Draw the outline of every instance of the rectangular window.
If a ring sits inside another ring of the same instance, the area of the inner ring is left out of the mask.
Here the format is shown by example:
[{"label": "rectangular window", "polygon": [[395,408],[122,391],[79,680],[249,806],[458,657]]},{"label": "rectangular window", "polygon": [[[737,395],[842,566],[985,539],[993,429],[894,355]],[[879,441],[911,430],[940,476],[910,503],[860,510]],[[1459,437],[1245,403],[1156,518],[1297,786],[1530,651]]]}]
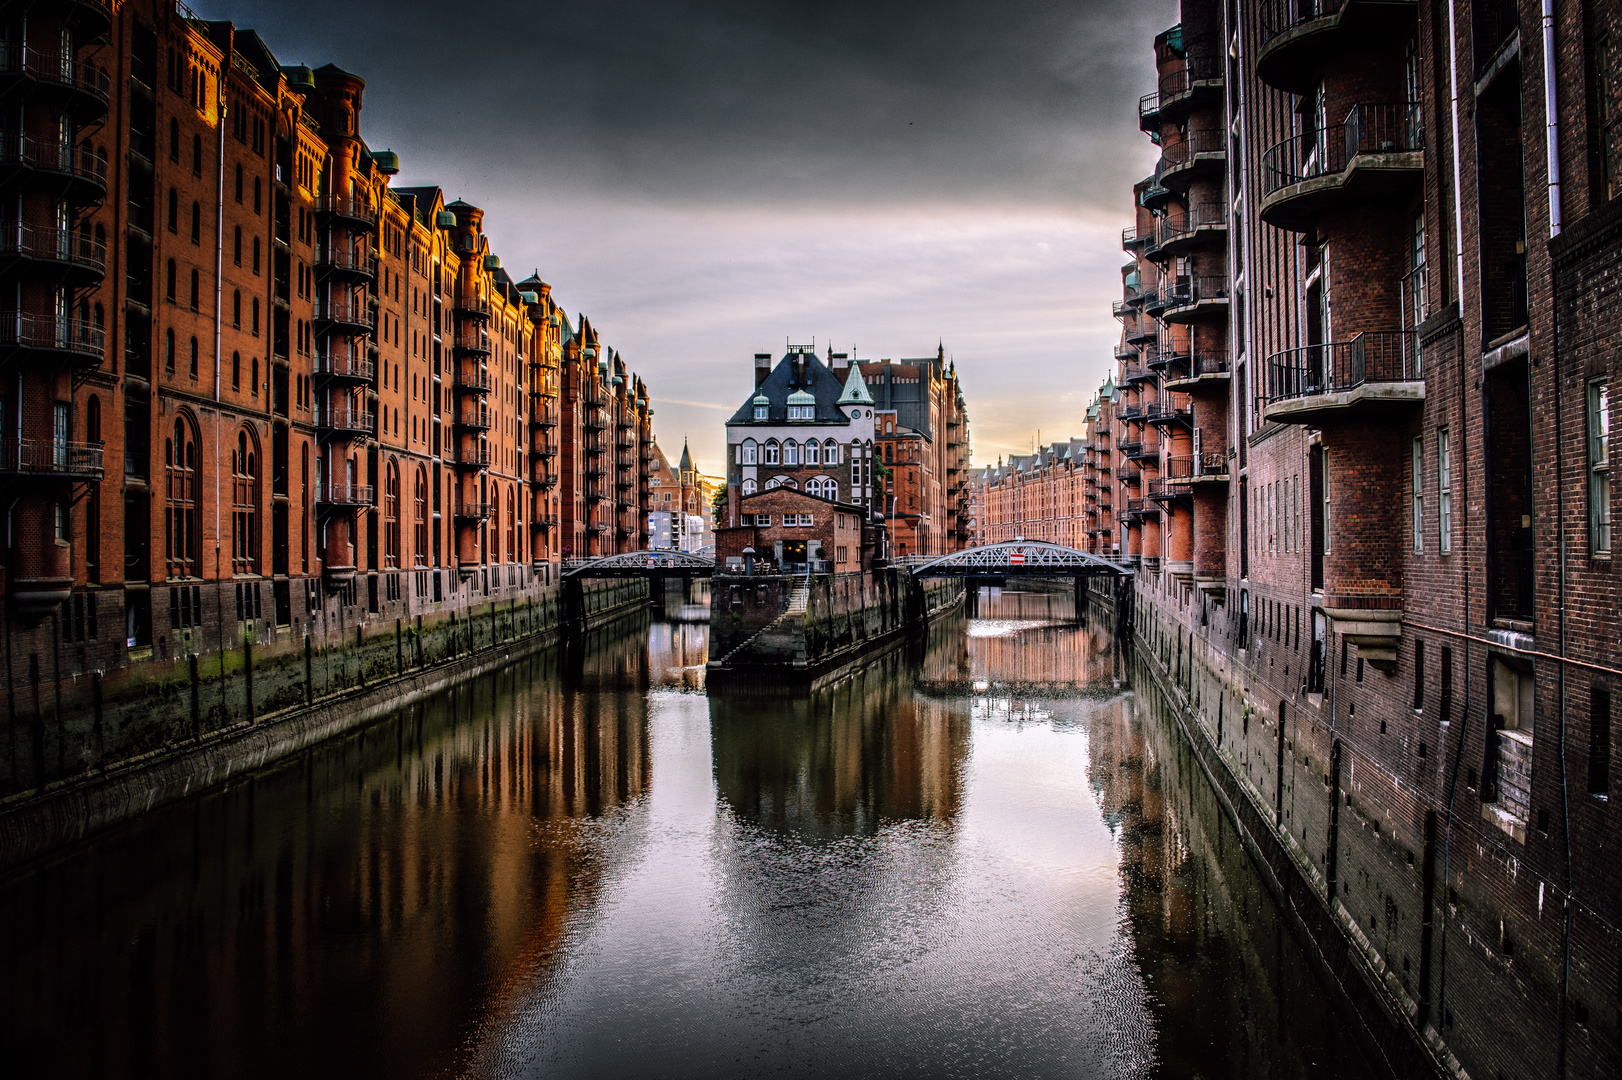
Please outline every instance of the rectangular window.
[{"label": "rectangular window", "polygon": [[1441,656],[1440,689],[1440,711],[1439,720],[1444,723],[1450,722],[1451,717],[1452,693],[1453,689],[1452,652],[1450,647],[1443,646]]},{"label": "rectangular window", "polygon": [[1417,554],[1423,552],[1423,442],[1421,437],[1416,437],[1412,443],[1411,470],[1412,525],[1413,550]]},{"label": "rectangular window", "polygon": [[1605,379],[1590,381],[1588,388],[1589,506],[1591,551],[1595,554],[1608,556],[1611,550],[1611,497],[1609,475],[1608,439],[1609,429],[1608,384]]},{"label": "rectangular window", "polygon": [[755,522],[757,526],[770,526],[772,518],[771,514],[757,514]]},{"label": "rectangular window", "polygon": [[1425,688],[1425,649],[1423,641],[1416,641],[1415,648],[1413,695],[1413,708],[1417,711],[1422,710],[1424,706]]},{"label": "rectangular window", "polygon": [[1590,794],[1607,794],[1611,752],[1611,710],[1609,689],[1596,686],[1591,689],[1588,788]]},{"label": "rectangular window", "polygon": [[1451,552],[1451,457],[1449,428],[1443,427],[1438,430],[1437,437],[1438,442],[1437,449],[1439,492],[1439,550],[1443,555]]}]

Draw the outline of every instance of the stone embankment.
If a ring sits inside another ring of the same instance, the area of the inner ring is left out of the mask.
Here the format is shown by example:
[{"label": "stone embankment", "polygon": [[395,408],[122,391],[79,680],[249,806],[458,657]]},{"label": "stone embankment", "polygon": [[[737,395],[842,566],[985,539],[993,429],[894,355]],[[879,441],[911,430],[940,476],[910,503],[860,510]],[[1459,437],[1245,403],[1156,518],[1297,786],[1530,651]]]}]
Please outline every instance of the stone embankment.
[{"label": "stone embankment", "polygon": [[[593,629],[648,607],[648,582],[638,578],[586,583],[578,610],[568,611],[556,586],[525,603],[493,604],[477,615],[419,619],[317,648],[308,637],[268,648],[245,638],[236,649],[125,673],[105,682],[98,676],[43,688],[37,683],[32,701],[14,701],[8,755],[0,764],[0,872],[78,839],[369,722],[389,712],[559,642],[569,627]],[[28,777],[45,777],[44,783],[24,785]]]},{"label": "stone embankment", "polygon": [[763,575],[716,575],[712,580],[709,678],[730,683],[803,684],[826,678],[872,653],[926,631],[929,619],[962,603],[965,590],[959,579],[915,579],[905,568],[888,568],[864,573],[809,576]]}]

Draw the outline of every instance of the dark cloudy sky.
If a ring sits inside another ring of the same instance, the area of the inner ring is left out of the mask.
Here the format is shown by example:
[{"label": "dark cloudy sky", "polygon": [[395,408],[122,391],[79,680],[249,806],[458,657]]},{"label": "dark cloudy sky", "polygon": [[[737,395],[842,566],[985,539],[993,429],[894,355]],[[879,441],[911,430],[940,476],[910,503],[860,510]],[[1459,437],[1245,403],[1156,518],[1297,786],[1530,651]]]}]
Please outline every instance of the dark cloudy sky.
[{"label": "dark cloudy sky", "polygon": [[537,266],[567,310],[585,313],[652,386],[660,443],[675,448],[688,435],[703,467],[719,471],[723,420],[749,390],[752,353],[813,339],[872,358],[928,355],[943,340],[965,380],[977,463],[1079,430],[1084,407],[1109,367],[1117,330],[1108,302],[1119,295],[1119,229],[1130,221],[1130,184],[1150,170],[1154,155],[1134,123],[1137,97],[1153,87],[1151,36],[1175,19],[1175,5],[1015,0],[897,2],[434,0],[191,0],[198,14],[257,28],[284,64],[337,64],[366,78],[362,131],[371,145],[400,153],[403,184],[435,184],[486,209],[486,227],[506,266],[523,274]]}]

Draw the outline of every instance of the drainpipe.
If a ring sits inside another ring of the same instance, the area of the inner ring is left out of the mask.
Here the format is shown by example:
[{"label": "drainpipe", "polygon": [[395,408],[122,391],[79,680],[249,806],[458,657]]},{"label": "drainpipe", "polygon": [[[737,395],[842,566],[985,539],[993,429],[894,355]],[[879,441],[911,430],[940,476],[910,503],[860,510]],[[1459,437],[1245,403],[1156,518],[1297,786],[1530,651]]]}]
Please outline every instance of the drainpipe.
[{"label": "drainpipe", "polygon": [[[215,491],[216,582],[220,582],[221,532],[220,427],[224,419],[221,404],[221,349],[223,286],[223,227],[225,172],[224,158],[227,105],[223,89],[223,79],[218,82],[218,103],[216,127],[218,132],[217,153],[216,250],[216,298],[213,323],[214,366],[213,395],[215,408],[214,429],[215,451],[214,455]],[[225,639],[223,601],[223,586],[218,584],[216,590],[221,660],[223,672]],[[271,219],[274,227],[274,204]]]},{"label": "drainpipe", "polygon": [[1546,121],[1547,194],[1549,207],[1549,236],[1553,237],[1560,234],[1562,226],[1561,186],[1559,156],[1559,123],[1557,105],[1557,82],[1555,64],[1555,34],[1553,0],[1542,0],[1542,40]]},{"label": "drainpipe", "polygon": [[1456,9],[1458,0],[1448,0],[1448,15],[1451,131],[1454,211],[1455,226],[1456,299],[1459,303],[1461,315],[1463,311],[1464,263],[1461,179],[1462,172],[1459,128],[1458,47]]}]

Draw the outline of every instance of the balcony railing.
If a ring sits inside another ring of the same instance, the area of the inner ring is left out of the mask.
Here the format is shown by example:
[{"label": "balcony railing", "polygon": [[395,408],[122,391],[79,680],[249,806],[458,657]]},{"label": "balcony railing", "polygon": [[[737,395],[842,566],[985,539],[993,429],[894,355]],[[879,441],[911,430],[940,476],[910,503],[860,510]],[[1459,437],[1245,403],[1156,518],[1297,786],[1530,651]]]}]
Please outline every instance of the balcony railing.
[{"label": "balcony railing", "polygon": [[0,473],[47,477],[102,479],[103,475],[104,452],[102,443],[23,439],[20,444],[8,443],[0,448]]},{"label": "balcony railing", "polygon": [[360,277],[371,277],[375,275],[375,260],[368,252],[339,247],[329,247],[317,255],[317,265],[320,270],[335,271]]},{"label": "balcony railing", "polygon": [[1202,230],[1225,230],[1227,225],[1226,207],[1221,202],[1209,201],[1198,204],[1190,210],[1169,214],[1158,220],[1156,231],[1157,250],[1171,255],[1177,246],[1185,244]]},{"label": "balcony railing", "polygon": [[1202,86],[1220,87],[1224,79],[1224,57],[1212,54],[1192,54],[1185,56],[1183,67],[1163,74],[1159,80],[1159,111],[1165,114]]},{"label": "balcony railing", "polygon": [[0,225],[0,257],[21,257],[65,263],[96,275],[104,275],[106,264],[106,244],[70,230],[38,227],[19,222]]},{"label": "balcony railing", "polygon": [[105,112],[110,100],[110,77],[92,63],[69,56],[47,53],[37,48],[8,44],[0,47],[0,74],[25,77],[46,85],[81,95],[100,112]]},{"label": "balcony railing", "polygon": [[1311,180],[1341,173],[1360,155],[1407,153],[1423,150],[1424,142],[1420,105],[1414,102],[1353,105],[1342,123],[1327,126],[1323,131],[1298,135],[1273,146],[1263,155],[1262,172],[1264,198],[1282,189]]},{"label": "balcony railing", "polygon": [[1267,359],[1268,401],[1275,402],[1347,391],[1372,383],[1412,382],[1422,378],[1416,335],[1410,331],[1370,331],[1359,334],[1347,341],[1306,346],[1275,353]]},{"label": "balcony railing", "polygon": [[480,430],[488,430],[492,425],[491,411],[487,409],[464,409],[456,415],[455,423],[459,426],[466,428]]},{"label": "balcony railing", "polygon": [[1132,252],[1140,245],[1153,238],[1155,231],[1153,225],[1142,227],[1130,226],[1122,230],[1122,246],[1125,251]]},{"label": "balcony railing", "polygon": [[369,433],[376,429],[376,416],[374,412],[353,405],[346,402],[325,405],[318,414],[317,426],[336,431],[358,433]]},{"label": "balcony railing", "polygon": [[0,312],[0,347],[60,352],[73,360],[100,364],[105,351],[106,336],[105,329],[85,319],[30,314],[15,312]]},{"label": "balcony railing", "polygon": [[488,502],[466,501],[459,501],[453,515],[459,519],[474,521],[486,520],[492,516],[494,509],[494,504]]},{"label": "balcony railing", "polygon": [[362,227],[375,227],[378,217],[378,210],[364,197],[352,194],[327,194],[318,197],[315,206],[315,213],[322,217],[332,217]]},{"label": "balcony railing", "polygon": [[453,460],[455,464],[462,467],[486,469],[491,465],[491,452],[486,448],[458,448],[454,453]]},{"label": "balcony railing", "polygon": [[453,300],[453,310],[456,314],[472,318],[488,320],[491,316],[492,312],[488,299],[474,296],[469,296]]},{"label": "balcony railing", "polygon": [[1189,396],[1185,393],[1165,392],[1160,400],[1147,404],[1144,408],[1145,419],[1152,423],[1180,420],[1187,422],[1191,414],[1191,406]]},{"label": "balcony railing", "polygon": [[372,485],[366,485],[340,480],[330,480],[319,488],[317,494],[317,502],[333,506],[370,506],[375,504],[375,491]]},{"label": "balcony railing", "polygon": [[1226,150],[1226,135],[1222,129],[1208,128],[1187,131],[1182,138],[1165,143],[1156,171],[1156,176],[1159,181],[1169,187],[1168,179],[1177,177],[1196,165],[1207,163],[1218,168]]},{"label": "balcony railing", "polygon": [[454,387],[458,390],[485,393],[491,391],[493,384],[492,377],[488,371],[458,371],[454,379]]},{"label": "balcony railing", "polygon": [[17,167],[60,175],[66,179],[84,184],[98,192],[105,193],[107,165],[106,160],[98,157],[88,146],[37,140],[27,136],[15,136],[0,141],[0,168]]},{"label": "balcony railing", "polygon": [[366,304],[352,298],[347,300],[324,300],[317,305],[315,316],[317,322],[344,324],[351,327],[371,329],[371,315]]},{"label": "balcony railing", "polygon": [[1204,451],[1198,454],[1172,456],[1165,459],[1163,467],[1164,476],[1169,479],[1181,479],[1185,481],[1203,478],[1227,477],[1228,469],[1228,453],[1224,450]]},{"label": "balcony railing", "polygon": [[317,374],[333,379],[370,382],[374,374],[374,365],[361,348],[332,348],[317,352]]},{"label": "balcony railing", "polygon": [[1168,321],[1177,321],[1179,317],[1197,313],[1197,308],[1226,304],[1229,299],[1229,282],[1226,275],[1191,275],[1167,279],[1162,282],[1160,301],[1163,310],[1162,317]]}]

